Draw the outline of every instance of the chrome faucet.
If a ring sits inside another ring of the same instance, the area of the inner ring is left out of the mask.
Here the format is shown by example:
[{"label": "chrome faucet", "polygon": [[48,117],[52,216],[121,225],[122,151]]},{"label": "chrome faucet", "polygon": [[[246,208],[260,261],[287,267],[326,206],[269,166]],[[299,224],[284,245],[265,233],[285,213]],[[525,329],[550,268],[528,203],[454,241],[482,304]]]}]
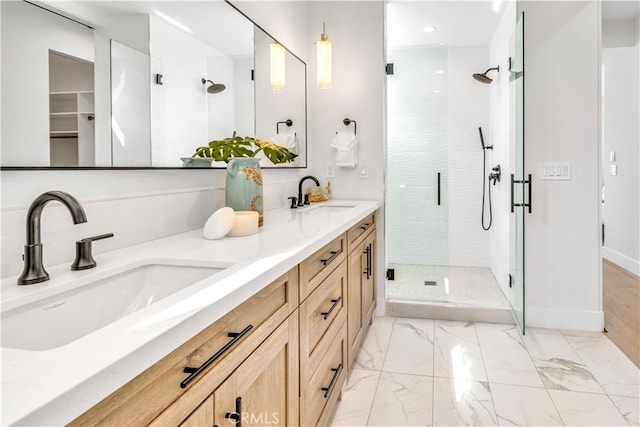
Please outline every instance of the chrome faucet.
[{"label": "chrome faucet", "polygon": [[24,247],[24,267],[22,272],[17,281],[17,285],[26,285],[40,283],[49,280],[49,275],[45,270],[43,264],[43,256],[41,238],[41,217],[42,211],[47,203],[51,201],[56,201],[60,202],[67,207],[71,214],[74,224],[87,222],[85,213],[79,202],[72,196],[67,193],[60,191],[50,191],[42,194],[35,199],[30,206],[27,215],[27,222],[26,226],[27,238],[27,243]]},{"label": "chrome faucet", "polygon": [[305,205],[305,204],[309,205],[309,201],[307,197],[303,202],[302,186],[304,181],[308,179],[314,180],[313,181],[317,184],[315,185],[320,186],[318,179],[312,176],[306,176],[301,178],[299,182],[298,203],[299,208],[300,207]]}]

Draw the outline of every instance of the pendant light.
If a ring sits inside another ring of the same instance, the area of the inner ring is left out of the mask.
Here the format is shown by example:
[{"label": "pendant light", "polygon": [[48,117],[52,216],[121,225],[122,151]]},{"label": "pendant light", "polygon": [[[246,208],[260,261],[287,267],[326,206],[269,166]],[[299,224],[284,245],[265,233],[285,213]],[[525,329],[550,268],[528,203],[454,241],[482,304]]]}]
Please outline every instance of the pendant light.
[{"label": "pendant light", "polygon": [[270,48],[270,80],[273,91],[276,92],[283,91],[286,84],[286,73],[285,50],[283,46],[278,43],[271,43]]},{"label": "pendant light", "polygon": [[323,32],[320,36],[320,38],[317,42],[317,87],[320,89],[327,89],[331,88],[332,78],[332,45],[326,33],[325,27],[325,23],[323,23]]}]

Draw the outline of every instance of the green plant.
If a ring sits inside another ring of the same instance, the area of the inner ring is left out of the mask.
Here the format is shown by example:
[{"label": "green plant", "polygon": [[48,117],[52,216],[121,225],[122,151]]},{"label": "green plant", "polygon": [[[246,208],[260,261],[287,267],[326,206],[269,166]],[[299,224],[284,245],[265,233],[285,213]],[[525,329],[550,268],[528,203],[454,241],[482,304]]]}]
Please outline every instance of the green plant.
[{"label": "green plant", "polygon": [[293,161],[297,156],[286,148],[262,139],[254,137],[240,137],[234,136],[220,140],[214,140],[209,142],[207,146],[202,147],[198,147],[192,157],[212,158],[217,161],[224,161],[228,163],[232,158],[241,157],[255,157],[259,152],[263,151],[265,155],[272,163],[277,164]]}]

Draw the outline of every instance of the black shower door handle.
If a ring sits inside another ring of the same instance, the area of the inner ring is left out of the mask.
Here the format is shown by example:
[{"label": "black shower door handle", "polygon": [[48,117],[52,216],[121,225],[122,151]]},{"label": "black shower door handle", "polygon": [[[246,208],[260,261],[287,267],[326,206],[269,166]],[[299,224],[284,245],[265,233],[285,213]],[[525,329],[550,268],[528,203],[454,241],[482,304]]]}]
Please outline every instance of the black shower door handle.
[{"label": "black shower door handle", "polygon": [[439,171],[437,174],[437,205],[440,206],[441,204],[441,174]]},{"label": "black shower door handle", "polygon": [[[532,178],[531,174],[528,174],[528,179],[524,180],[515,180],[514,175],[515,174],[511,174],[511,212],[513,213],[516,207],[528,207],[528,213],[532,213]],[[514,198],[514,187],[516,183],[519,184],[528,184],[528,200],[527,204],[523,199],[523,203],[515,203]]]}]

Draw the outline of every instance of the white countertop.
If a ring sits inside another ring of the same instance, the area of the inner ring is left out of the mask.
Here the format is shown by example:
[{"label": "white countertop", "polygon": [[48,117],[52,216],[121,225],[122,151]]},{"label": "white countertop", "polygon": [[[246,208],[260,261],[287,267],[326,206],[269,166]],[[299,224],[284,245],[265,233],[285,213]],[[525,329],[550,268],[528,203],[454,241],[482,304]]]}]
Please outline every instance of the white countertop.
[{"label": "white countertop", "polygon": [[[32,351],[1,347],[2,375],[1,425],[58,425],[68,423],[145,370],[150,366],[315,252],[379,207],[381,203],[374,201],[334,200],[300,209],[281,209],[265,213],[265,225],[253,236],[207,240],[203,238],[201,229],[94,256],[98,263],[97,269],[70,272],[68,263],[47,268],[51,278],[49,282],[27,286],[16,286],[16,277],[7,278],[0,283],[2,298],[0,305],[2,312],[82,285],[130,268],[134,265],[152,260],[189,264],[212,262],[233,263],[231,267],[175,293],[149,306],[70,343],[50,350]],[[332,210],[315,208],[322,205],[355,206],[348,209]]]}]

